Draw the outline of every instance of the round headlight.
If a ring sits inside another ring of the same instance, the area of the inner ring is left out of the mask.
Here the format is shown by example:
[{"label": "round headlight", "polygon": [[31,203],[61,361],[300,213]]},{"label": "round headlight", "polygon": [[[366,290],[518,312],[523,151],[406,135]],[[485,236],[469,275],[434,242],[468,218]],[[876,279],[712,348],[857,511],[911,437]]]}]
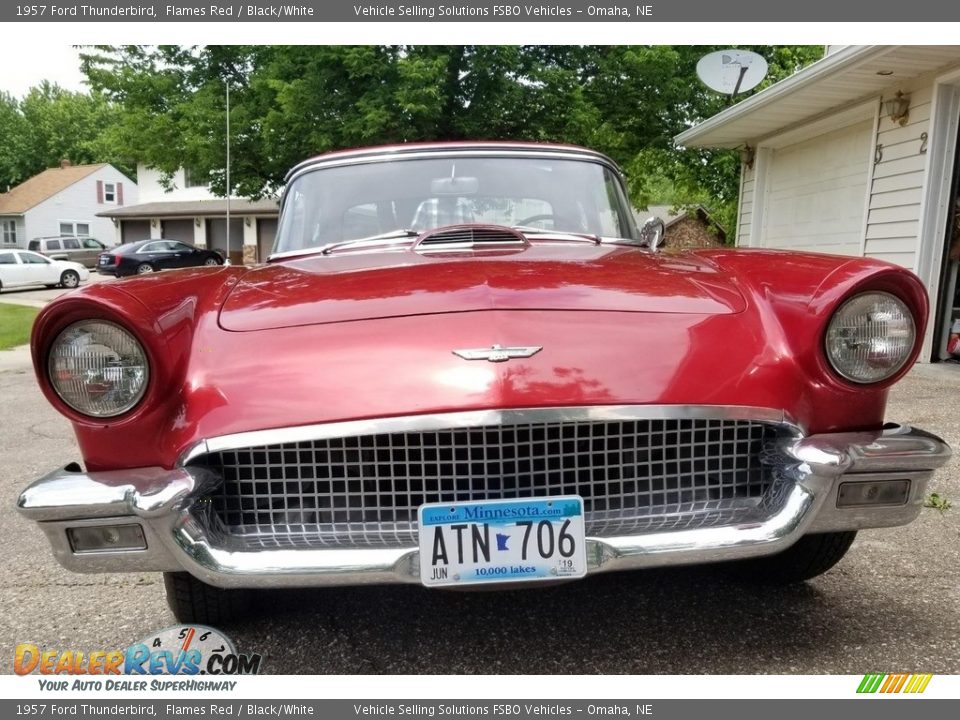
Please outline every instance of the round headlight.
[{"label": "round headlight", "polygon": [[906,304],[891,294],[879,292],[868,292],[849,299],[834,313],[826,333],[826,354],[834,370],[845,379],[858,383],[871,383],[885,380],[900,370],[912,352],[916,338],[914,319]]},{"label": "round headlight", "polygon": [[49,355],[48,368],[49,379],[55,391],[64,402],[79,413],[95,417],[110,417],[119,415],[133,408],[144,394],[148,382],[149,370],[146,354],[142,346],[128,331],[113,323],[98,320],[76,322],[64,329],[52,344]]}]

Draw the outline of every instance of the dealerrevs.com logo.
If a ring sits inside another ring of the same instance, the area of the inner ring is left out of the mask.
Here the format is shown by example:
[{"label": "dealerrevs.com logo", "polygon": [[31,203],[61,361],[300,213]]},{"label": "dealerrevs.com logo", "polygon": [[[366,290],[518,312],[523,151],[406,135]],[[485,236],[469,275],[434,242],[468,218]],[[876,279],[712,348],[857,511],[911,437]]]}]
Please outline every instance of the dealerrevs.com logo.
[{"label": "dealerrevs.com logo", "polygon": [[231,640],[218,630],[200,625],[177,625],[150,635],[122,650],[97,650],[88,652],[71,649],[42,649],[33,643],[20,643],[15,648],[14,670],[19,676],[37,673],[45,675],[246,675],[259,673],[262,658],[261,654],[239,654]]}]

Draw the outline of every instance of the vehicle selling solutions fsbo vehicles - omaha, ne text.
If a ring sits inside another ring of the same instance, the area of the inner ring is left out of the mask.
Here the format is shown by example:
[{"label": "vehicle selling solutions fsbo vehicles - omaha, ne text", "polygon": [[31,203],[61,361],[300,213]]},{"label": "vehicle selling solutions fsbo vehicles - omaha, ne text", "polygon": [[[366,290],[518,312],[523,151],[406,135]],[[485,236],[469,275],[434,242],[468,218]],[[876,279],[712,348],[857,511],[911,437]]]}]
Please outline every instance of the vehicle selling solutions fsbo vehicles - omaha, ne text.
[{"label": "vehicle selling solutions fsbo vehicles - omaha, ne text", "polygon": [[74,571],[164,571],[170,605],[181,620],[223,622],[242,606],[245,588],[407,582],[439,587],[549,583],[599,572],[738,559],[737,568],[782,581],[800,581],[825,571],[845,553],[859,529],[903,525],[917,517],[930,476],[950,455],[942,440],[920,430],[883,421],[887,391],[915,361],[928,311],[920,280],[904,268],[868,259],[756,250],[661,251],[662,223],[634,224],[619,169],[606,157],[582,148],[533,144],[458,143],[377,148],[333,153],[304,162],[288,174],[275,250],[266,266],[189,271],[88,288],[51,303],[36,321],[31,348],[45,396],[74,424],[84,462],[54,471],[22,492],[18,509],[44,529],[59,561]]}]

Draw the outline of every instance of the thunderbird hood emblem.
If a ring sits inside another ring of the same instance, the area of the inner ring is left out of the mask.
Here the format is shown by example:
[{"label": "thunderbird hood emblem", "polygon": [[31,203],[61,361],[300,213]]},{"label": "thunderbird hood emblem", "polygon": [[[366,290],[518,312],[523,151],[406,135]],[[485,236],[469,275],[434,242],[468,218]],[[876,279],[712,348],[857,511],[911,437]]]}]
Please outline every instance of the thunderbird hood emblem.
[{"label": "thunderbird hood emblem", "polygon": [[515,358],[528,358],[540,351],[543,348],[539,346],[513,347],[503,347],[499,345],[494,345],[489,348],[461,349],[452,350],[454,354],[466,360],[487,360],[491,362],[503,362]]}]

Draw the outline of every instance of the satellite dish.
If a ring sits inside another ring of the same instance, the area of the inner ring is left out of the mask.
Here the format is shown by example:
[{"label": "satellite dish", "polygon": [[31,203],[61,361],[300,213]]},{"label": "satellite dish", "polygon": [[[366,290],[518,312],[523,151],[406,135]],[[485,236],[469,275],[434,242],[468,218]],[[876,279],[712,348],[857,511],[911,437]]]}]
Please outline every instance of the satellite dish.
[{"label": "satellite dish", "polygon": [[715,91],[731,97],[756,87],[767,74],[768,64],[762,56],[754,52],[743,50],[730,49],[713,52],[700,59],[696,67],[697,75],[706,86]]}]

